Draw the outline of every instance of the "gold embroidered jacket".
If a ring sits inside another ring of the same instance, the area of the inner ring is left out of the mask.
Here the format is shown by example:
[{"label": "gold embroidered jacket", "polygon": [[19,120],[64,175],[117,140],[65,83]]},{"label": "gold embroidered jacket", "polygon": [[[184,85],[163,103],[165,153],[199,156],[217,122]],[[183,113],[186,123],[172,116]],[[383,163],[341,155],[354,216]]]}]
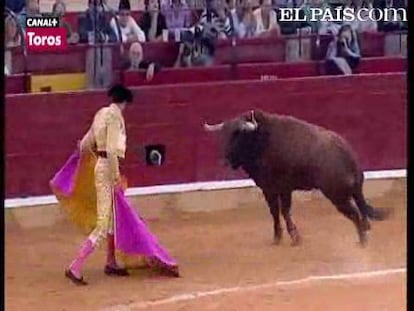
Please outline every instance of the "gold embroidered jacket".
[{"label": "gold embroidered jacket", "polygon": [[109,159],[114,180],[118,179],[120,177],[119,168],[119,163],[118,158],[125,158],[126,146],[126,135],[124,118],[120,109],[116,104],[111,104],[110,106],[102,108],[96,113],[92,125],[86,134],[85,134],[80,143],[80,153],[92,150],[102,151],[106,151]]}]

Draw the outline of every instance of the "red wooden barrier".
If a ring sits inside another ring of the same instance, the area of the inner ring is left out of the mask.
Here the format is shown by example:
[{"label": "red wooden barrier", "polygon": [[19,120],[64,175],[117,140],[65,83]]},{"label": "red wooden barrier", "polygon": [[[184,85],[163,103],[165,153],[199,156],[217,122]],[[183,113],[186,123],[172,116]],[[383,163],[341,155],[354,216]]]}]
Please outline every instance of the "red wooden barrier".
[{"label": "red wooden barrier", "polygon": [[408,68],[407,59],[404,57],[372,57],[374,58],[362,59],[359,65],[356,69],[356,73],[375,73],[398,72],[406,72]]},{"label": "red wooden barrier", "polygon": [[[128,71],[124,73],[124,83],[129,86],[169,84],[196,82],[207,82],[229,80],[262,80],[280,78],[319,76],[324,74],[323,66],[323,62],[312,61],[306,62],[284,63],[285,62],[273,63],[241,64],[234,67],[227,65],[216,66],[201,68],[165,68],[155,75],[152,81],[146,81],[146,71]],[[372,58],[362,59],[360,64],[357,69],[357,73],[373,73],[402,72],[406,71],[407,65],[407,60],[401,57],[389,58],[381,57],[379,58]]]},{"label": "red wooden barrier", "polygon": [[18,74],[19,75],[15,75],[5,76],[5,90],[6,94],[21,94],[26,92],[26,90],[30,91],[30,79],[31,79],[30,75]]},{"label": "red wooden barrier", "polygon": [[[85,70],[87,45],[69,45],[67,51],[63,52],[52,52],[32,53],[28,53],[27,58],[27,72],[38,73],[36,74],[47,73],[67,73],[84,72]],[[24,72],[24,58],[23,51],[19,48],[13,49],[12,62],[13,73],[17,74]]]},{"label": "red wooden barrier", "polygon": [[368,57],[375,57],[384,56],[384,49],[385,37],[384,33],[380,32],[365,32],[359,34],[359,40],[361,52],[362,55]]},{"label": "red wooden barrier", "polygon": [[231,66],[212,66],[214,67],[172,68],[164,68],[159,73],[155,74],[153,80],[149,81],[146,81],[146,71],[126,71],[124,74],[124,83],[129,86],[150,85],[183,83],[206,82],[215,81],[232,80],[231,70]]},{"label": "red wooden barrier", "polygon": [[269,62],[283,62],[285,59],[285,45],[286,43],[284,38],[256,38],[252,39],[238,39],[234,47],[231,40],[223,40],[217,42],[216,52],[214,60],[215,64],[248,63]]},{"label": "red wooden barrier", "polygon": [[[406,167],[406,76],[402,74],[387,74],[382,75],[363,75],[344,77],[318,77],[259,82],[234,82],[143,87],[134,90],[136,97],[135,103],[126,114],[128,129],[128,155],[123,167],[131,186],[138,186],[234,178],[244,176],[239,172],[234,172],[222,167],[217,152],[217,140],[214,135],[203,133],[202,122],[217,122],[253,108],[260,108],[268,111],[293,115],[337,131],[350,141],[359,155],[364,169],[393,169]],[[108,102],[104,92],[85,92],[30,95],[14,95],[6,97],[6,187],[7,197],[48,194],[48,181],[75,148],[76,142],[86,130],[96,110]],[[164,144],[167,150],[165,166],[160,167],[149,167],[143,161],[142,146],[149,144]]]}]

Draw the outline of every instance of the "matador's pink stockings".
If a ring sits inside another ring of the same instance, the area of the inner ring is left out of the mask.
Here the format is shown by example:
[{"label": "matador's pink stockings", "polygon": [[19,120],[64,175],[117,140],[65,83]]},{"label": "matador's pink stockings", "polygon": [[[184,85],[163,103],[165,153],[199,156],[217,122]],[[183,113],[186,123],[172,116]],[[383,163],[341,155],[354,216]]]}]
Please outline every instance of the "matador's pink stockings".
[{"label": "matador's pink stockings", "polygon": [[106,265],[113,268],[118,268],[118,266],[116,262],[115,253],[115,245],[114,234],[109,234],[108,232],[107,237],[107,258]]},{"label": "matador's pink stockings", "polygon": [[72,272],[74,276],[80,279],[82,276],[82,268],[87,258],[93,253],[95,246],[93,242],[88,238],[83,243],[81,247],[75,260],[73,261],[69,267],[70,271]]}]

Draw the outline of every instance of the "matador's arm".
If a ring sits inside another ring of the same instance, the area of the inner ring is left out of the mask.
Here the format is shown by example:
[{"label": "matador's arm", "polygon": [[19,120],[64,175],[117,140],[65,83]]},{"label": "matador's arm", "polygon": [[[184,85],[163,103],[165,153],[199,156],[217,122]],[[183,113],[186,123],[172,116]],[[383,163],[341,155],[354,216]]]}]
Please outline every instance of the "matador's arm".
[{"label": "matador's arm", "polygon": [[83,137],[79,143],[79,148],[81,153],[84,153],[88,151],[92,150],[95,144],[95,139],[91,129],[88,130],[88,131]]}]

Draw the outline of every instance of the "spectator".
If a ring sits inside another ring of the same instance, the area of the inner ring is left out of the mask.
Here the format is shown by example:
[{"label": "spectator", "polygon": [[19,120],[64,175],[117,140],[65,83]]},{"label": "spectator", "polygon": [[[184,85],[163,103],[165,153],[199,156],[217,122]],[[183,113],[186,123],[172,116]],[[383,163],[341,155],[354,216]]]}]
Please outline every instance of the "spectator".
[{"label": "spectator", "polygon": [[6,0],[6,7],[13,12],[17,14],[22,11],[25,5],[25,0]]},{"label": "spectator", "polygon": [[250,38],[255,36],[256,32],[256,19],[253,10],[252,0],[244,0],[242,6],[239,11],[239,22],[240,20],[239,27],[238,36],[241,38]]},{"label": "spectator", "polygon": [[[403,19],[402,15],[397,13],[397,16],[393,16],[393,14],[389,14],[389,21],[384,21],[382,20],[378,21],[378,29],[381,31],[394,31],[403,30],[407,29],[407,24]],[[391,8],[396,9],[402,9],[406,7],[405,1],[399,0],[374,0],[373,7],[383,10]],[[379,18],[378,14],[376,17]]]},{"label": "spectator", "polygon": [[331,43],[329,44],[326,56],[326,70],[327,74],[343,74],[347,75],[352,73],[359,63],[361,57],[358,43],[357,38],[355,33],[350,25],[343,25],[340,29],[337,36],[333,39]]},{"label": "spectator", "polygon": [[146,74],[146,80],[150,82],[153,78],[154,74],[160,70],[161,66],[153,62],[145,61],[144,59],[143,48],[139,42],[135,42],[130,45],[128,59],[123,66],[126,70],[130,71],[134,71],[145,70]]},{"label": "spectator", "polygon": [[229,20],[229,22],[231,29],[231,35],[237,37],[239,37],[240,27],[240,23],[238,11],[242,8],[237,8],[237,0],[226,0],[227,7],[226,9],[226,13]]},{"label": "spectator", "polygon": [[[129,0],[121,0],[119,3],[119,10],[117,18],[119,26],[119,32],[118,30],[118,26],[115,18],[112,18],[110,25],[113,31],[116,35],[118,41],[121,42],[121,38],[123,42],[145,42],[145,35],[144,31],[140,28],[134,19],[131,15],[131,9]],[[122,38],[118,35],[120,30]]]},{"label": "spectator", "polygon": [[224,0],[207,0],[206,7],[201,14],[198,24],[202,27],[208,29],[208,31],[214,32],[218,38],[224,39],[232,36],[233,31],[231,23],[228,12],[225,5]]},{"label": "spectator", "polygon": [[5,46],[6,48],[20,46],[21,44],[21,35],[20,35],[17,22],[12,16],[8,15],[5,20]]},{"label": "spectator", "polygon": [[146,36],[147,41],[162,41],[162,37],[163,30],[167,30],[166,21],[164,15],[160,11],[159,0],[146,0],[146,11],[140,20],[139,24]]},{"label": "spectator", "polygon": [[365,10],[361,10],[364,9],[369,9],[369,10],[373,9],[373,7],[369,0],[353,0],[353,2],[352,6],[355,11],[355,13],[360,12],[360,16],[364,19],[360,21],[356,20],[350,23],[353,28],[356,32],[373,32],[377,31],[377,23],[375,20],[369,19],[369,13]]},{"label": "spectator", "polygon": [[187,28],[191,26],[192,19],[191,12],[185,0],[162,0],[161,5],[161,11],[165,17],[167,29],[170,31],[173,31],[177,29]]},{"label": "spectator", "polygon": [[67,42],[73,44],[75,44],[79,42],[79,35],[75,32],[72,31],[72,28],[70,24],[65,20],[66,6],[65,2],[61,0],[57,0],[53,5],[52,10],[52,15],[56,17],[59,17],[60,27],[64,27],[66,29],[67,37]]},{"label": "spectator", "polygon": [[208,66],[213,64],[215,49],[215,45],[216,33],[211,33],[208,27],[196,26],[194,32],[188,30],[182,34],[182,43],[180,44],[179,51],[175,64],[175,67],[183,67],[204,66]]},{"label": "spectator", "polygon": [[[116,35],[110,26],[108,21],[103,10],[103,5],[101,1],[97,0],[88,0],[88,8],[84,14],[80,16],[78,21],[79,27],[79,34],[81,43],[86,43],[90,41],[102,43],[109,42],[116,42],[117,40]],[[94,36],[92,41],[91,36]]]},{"label": "spectator", "polygon": [[273,35],[280,36],[281,32],[280,28],[277,21],[276,13],[273,9],[271,0],[260,0],[260,7],[255,10],[254,14],[256,22],[256,36],[264,37]]},{"label": "spectator", "polygon": [[[318,31],[318,33],[322,35],[329,34],[336,36],[338,33],[340,29],[344,24],[342,20],[335,20],[333,21],[321,21],[320,23],[320,27]],[[351,0],[346,0],[346,1],[334,3],[335,8],[339,7],[343,7],[346,8],[351,7],[353,1]]]},{"label": "spectator", "polygon": [[274,0],[273,3],[274,7],[279,9],[280,8],[293,8],[298,7],[301,5],[300,0]]},{"label": "spectator", "polygon": [[311,18],[312,18],[311,9],[315,9],[318,8],[324,10],[325,10],[330,7],[327,5],[325,0],[309,0],[304,2],[300,8],[303,13],[304,17],[306,17],[306,22],[300,26],[307,26],[311,27],[311,32],[316,34],[321,26],[321,22],[320,20],[321,16],[318,15],[319,19],[316,21],[312,21]]},{"label": "spectator", "polygon": [[26,2],[25,6],[22,11],[18,14],[19,23],[23,30],[27,29],[26,28],[26,17],[38,17],[42,16],[40,13],[39,4],[39,0],[26,0]]},{"label": "spectator", "polygon": [[109,12],[115,14],[117,13],[117,11],[109,5],[107,4],[107,0],[101,0],[101,2],[105,12]]},{"label": "spectator", "polygon": [[15,47],[21,45],[21,36],[18,27],[18,22],[10,15],[8,15],[5,20],[5,28],[4,45],[5,43],[4,55],[5,75],[8,75],[12,73],[12,52],[9,48]]}]

